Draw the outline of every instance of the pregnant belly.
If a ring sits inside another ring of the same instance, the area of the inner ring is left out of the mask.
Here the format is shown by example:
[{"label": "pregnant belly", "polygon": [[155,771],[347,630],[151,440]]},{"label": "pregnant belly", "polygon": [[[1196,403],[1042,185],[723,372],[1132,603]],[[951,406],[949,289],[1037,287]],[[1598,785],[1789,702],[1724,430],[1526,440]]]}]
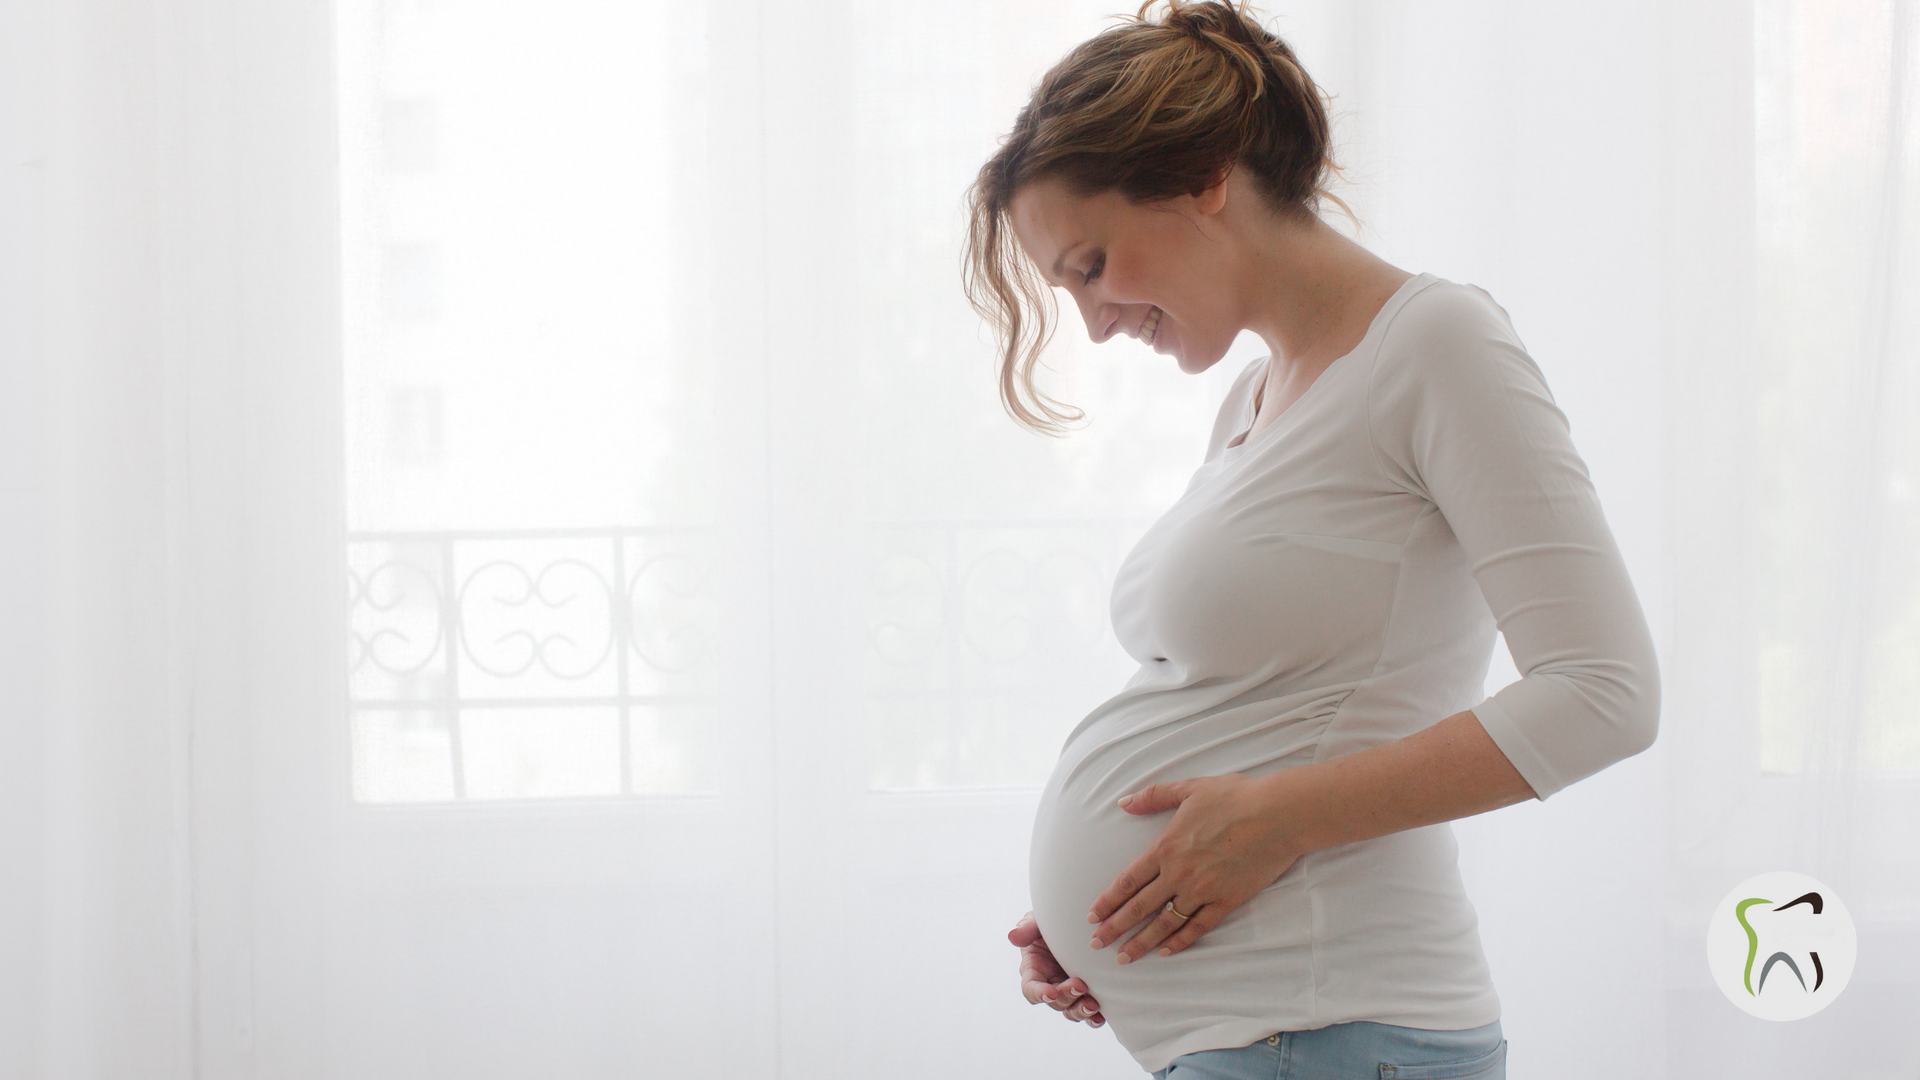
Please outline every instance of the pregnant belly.
[{"label": "pregnant belly", "polygon": [[1118,1040],[1131,1051],[1164,1045],[1193,1033],[1229,1029],[1237,1037],[1387,1015],[1419,1027],[1477,1026],[1498,1014],[1461,876],[1451,830],[1444,823],[1309,853],[1185,950],[1168,957],[1153,951],[1126,965],[1116,963],[1119,941],[1093,951],[1088,909],[1162,833],[1175,814],[1131,815],[1117,806],[1119,798],[1154,783],[1234,773],[1258,776],[1309,764],[1352,690],[1352,684],[1336,684],[1254,701],[1232,686],[1215,702],[1122,699],[1076,728],[1039,800],[1031,837],[1029,882],[1036,925],[1067,975],[1084,978]]},{"label": "pregnant belly", "polygon": [[1208,1018],[1241,1015],[1255,1002],[1265,1015],[1309,1015],[1313,1000],[1315,907],[1309,888],[1321,853],[1306,856],[1185,950],[1165,958],[1154,951],[1125,966],[1116,963],[1119,941],[1094,951],[1088,914],[1094,903],[1166,828],[1174,812],[1135,816],[1117,806],[1119,798],[1155,783],[1236,773],[1258,776],[1310,763],[1320,738],[1352,689],[1352,683],[1319,684],[1276,697],[1247,698],[1248,685],[1219,683],[1170,693],[1117,698],[1083,722],[1070,739],[1040,799],[1032,832],[1029,882],[1036,924],[1063,970],[1086,981],[1116,1036],[1131,1049]]},{"label": "pregnant belly", "polygon": [[1157,776],[1136,784],[1098,782],[1086,770],[1072,776],[1064,758],[1037,809],[1030,853],[1030,889],[1036,922],[1051,951],[1067,973],[1085,979],[1117,1036],[1127,1045],[1176,1021],[1175,1012],[1197,1015],[1243,1008],[1250,991],[1270,1003],[1311,1000],[1312,906],[1305,889],[1308,860],[1303,860],[1188,949],[1167,958],[1152,952],[1125,966],[1115,960],[1121,941],[1095,952],[1089,943],[1095,925],[1086,920],[1093,903],[1165,828],[1173,814],[1132,815],[1116,806],[1120,796],[1148,783],[1176,777]]}]

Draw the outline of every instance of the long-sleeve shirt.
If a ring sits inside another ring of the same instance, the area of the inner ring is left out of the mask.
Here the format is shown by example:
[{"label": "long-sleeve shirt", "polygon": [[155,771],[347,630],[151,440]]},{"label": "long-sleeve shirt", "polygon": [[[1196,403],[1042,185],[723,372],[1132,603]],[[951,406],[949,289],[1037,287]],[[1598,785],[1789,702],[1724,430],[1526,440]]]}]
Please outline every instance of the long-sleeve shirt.
[{"label": "long-sleeve shirt", "polygon": [[[1245,1045],[1273,1033],[1361,1020],[1435,1029],[1475,1028],[1499,1018],[1500,1008],[1458,869],[1455,836],[1446,822],[1309,853],[1184,952],[1116,964],[1117,946],[1092,951],[1087,913],[1097,897],[1163,830],[1170,815],[1130,816],[1116,800],[1155,782],[1234,773],[1259,776],[1388,743],[1469,708],[1540,799],[1652,744],[1658,724],[1658,678],[1651,634],[1567,422],[1503,310],[1484,290],[1422,273],[1406,281],[1377,313],[1360,345],[1334,362],[1271,422],[1249,435],[1265,357],[1242,371],[1222,405],[1206,455],[1181,498],[1148,530],[1117,571],[1110,607],[1118,641],[1140,665],[1136,676],[1072,730],[1038,807],[1029,878],[1038,926],[1063,969],[1086,980],[1116,1036],[1148,1072],[1192,1051]],[[1524,677],[1487,699],[1482,689],[1498,630]]]}]

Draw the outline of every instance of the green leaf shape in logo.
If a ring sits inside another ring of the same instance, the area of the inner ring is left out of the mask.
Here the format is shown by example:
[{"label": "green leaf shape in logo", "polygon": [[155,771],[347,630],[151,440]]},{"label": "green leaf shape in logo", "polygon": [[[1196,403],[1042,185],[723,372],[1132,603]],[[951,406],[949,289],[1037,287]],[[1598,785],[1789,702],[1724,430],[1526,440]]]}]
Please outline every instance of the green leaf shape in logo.
[{"label": "green leaf shape in logo", "polygon": [[1763,898],[1749,898],[1740,902],[1736,907],[1736,917],[1746,934],[1749,943],[1748,952],[1742,981],[1751,997],[1754,993],[1751,983],[1751,971],[1754,959],[1757,953],[1757,935],[1745,918],[1745,911],[1750,907],[1757,904],[1770,904],[1771,900]]}]

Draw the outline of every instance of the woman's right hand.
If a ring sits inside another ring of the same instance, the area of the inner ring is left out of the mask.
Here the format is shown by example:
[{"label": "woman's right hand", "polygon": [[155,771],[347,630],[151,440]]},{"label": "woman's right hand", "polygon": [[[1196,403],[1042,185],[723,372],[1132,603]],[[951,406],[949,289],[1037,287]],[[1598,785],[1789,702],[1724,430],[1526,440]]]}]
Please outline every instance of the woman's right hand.
[{"label": "woman's right hand", "polygon": [[1008,934],[1010,942],[1021,949],[1019,968],[1024,996],[1032,1004],[1047,1003],[1075,1022],[1085,1021],[1095,1029],[1105,1024],[1098,1003],[1089,993],[1088,985],[1078,977],[1069,978],[1054,957],[1041,935],[1030,910]]}]

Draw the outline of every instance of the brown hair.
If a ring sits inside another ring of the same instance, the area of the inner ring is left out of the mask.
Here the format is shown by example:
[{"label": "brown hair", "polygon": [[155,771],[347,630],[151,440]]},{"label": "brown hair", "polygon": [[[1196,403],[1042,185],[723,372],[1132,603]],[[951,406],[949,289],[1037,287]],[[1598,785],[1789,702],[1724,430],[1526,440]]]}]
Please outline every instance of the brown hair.
[{"label": "brown hair", "polygon": [[1010,237],[1009,204],[1019,187],[1043,177],[1060,177],[1082,196],[1115,190],[1137,204],[1204,192],[1234,166],[1244,167],[1277,212],[1305,220],[1318,214],[1321,200],[1331,201],[1357,222],[1347,204],[1324,188],[1323,176],[1341,171],[1332,159],[1326,95],[1307,75],[1289,45],[1263,27],[1243,2],[1165,0],[1166,10],[1156,22],[1146,15],[1160,0],[1147,0],[1135,15],[1076,47],[1046,73],[995,154],[982,166],[967,195],[970,222],[964,253],[966,296],[998,335],[1000,400],[1014,420],[1036,431],[1056,435],[1085,414],[1045,396],[1033,384],[1034,369],[1058,321],[1052,293]]}]

